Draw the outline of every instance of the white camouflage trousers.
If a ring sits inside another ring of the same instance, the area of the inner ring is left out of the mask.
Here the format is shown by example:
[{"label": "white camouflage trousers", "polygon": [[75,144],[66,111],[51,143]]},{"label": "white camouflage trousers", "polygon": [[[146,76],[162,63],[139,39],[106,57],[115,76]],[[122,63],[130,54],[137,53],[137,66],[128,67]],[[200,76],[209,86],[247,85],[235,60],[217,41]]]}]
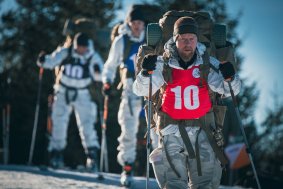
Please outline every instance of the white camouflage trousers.
[{"label": "white camouflage trousers", "polygon": [[[222,169],[219,161],[216,157],[209,143],[205,133],[203,130],[200,132],[198,140],[199,144],[201,166],[202,176],[198,176],[197,166],[196,159],[189,159],[187,150],[177,128],[177,132],[173,133],[163,136],[163,143],[175,168],[181,177],[179,178],[170,166],[164,150],[163,146],[161,145],[151,153],[150,158],[151,163],[152,163],[155,175],[160,188],[173,189],[217,189],[219,186],[222,173]],[[195,151],[195,145],[198,127],[187,127],[186,129],[194,149]]]},{"label": "white camouflage trousers", "polygon": [[74,108],[78,128],[80,137],[82,141],[82,144],[85,150],[89,147],[94,147],[94,146],[99,148],[99,144],[97,135],[96,131],[94,127],[94,123],[96,122],[97,114],[97,106],[91,99],[90,93],[87,89],[83,89],[77,90],[77,94],[75,100],[67,103],[66,98],[67,95],[71,99],[75,93],[66,94],[65,88],[61,87],[56,93],[54,98],[54,102],[52,108],[52,121],[53,123],[52,134],[49,145],[49,151],[54,150],[52,149],[59,150],[63,150],[66,146],[67,136],[67,132],[70,115]]},{"label": "white camouflage trousers", "polygon": [[[122,166],[124,166],[126,162],[129,163],[133,163],[136,158],[136,151],[137,135],[139,124],[139,119],[140,113],[142,109],[142,98],[135,95],[132,90],[133,79],[129,78],[123,83],[123,88],[122,97],[119,108],[118,115],[118,122],[121,128],[121,134],[118,138],[119,145],[117,149],[119,152],[117,157],[118,163]],[[152,144],[155,148],[158,140],[156,133],[151,132]]]}]

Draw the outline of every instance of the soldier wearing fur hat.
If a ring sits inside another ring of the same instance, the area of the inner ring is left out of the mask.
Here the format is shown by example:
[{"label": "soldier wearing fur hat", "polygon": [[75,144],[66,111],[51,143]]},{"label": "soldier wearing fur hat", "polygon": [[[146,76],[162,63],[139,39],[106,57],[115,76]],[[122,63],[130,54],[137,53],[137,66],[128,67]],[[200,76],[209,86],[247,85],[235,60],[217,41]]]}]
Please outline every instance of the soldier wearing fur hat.
[{"label": "soldier wearing fur hat", "polygon": [[121,81],[118,87],[122,88],[122,95],[118,113],[118,121],[121,127],[121,134],[118,139],[119,143],[117,160],[123,169],[121,176],[121,184],[129,186],[131,184],[131,180],[133,173],[133,167],[136,157],[136,151],[137,135],[139,123],[139,116],[142,109],[142,98],[134,94],[132,90],[132,87],[135,76],[135,72],[136,66],[134,62],[136,54],[138,51],[139,46],[143,44],[145,40],[145,21],[144,16],[140,10],[136,8],[132,8],[129,12],[125,21],[122,25],[120,25],[118,31],[119,35],[115,37],[112,43],[108,58],[103,68],[102,78],[104,85],[102,90],[105,95],[110,95],[111,91],[114,87],[113,84],[116,72],[118,66],[120,69],[120,75]]},{"label": "soldier wearing fur hat", "polygon": [[159,56],[150,54],[145,57],[142,63],[142,69],[137,76],[133,86],[133,92],[139,96],[148,96],[149,84],[149,74],[152,74],[152,94],[159,92],[159,97],[160,101],[155,108],[158,114],[153,116],[157,125],[157,133],[161,138],[159,146],[150,154],[150,161],[153,166],[156,178],[160,188],[173,189],[209,189],[215,189],[219,187],[222,173],[221,164],[227,163],[222,151],[223,143],[223,138],[219,129],[218,120],[224,117],[225,113],[225,108],[217,106],[215,100],[216,95],[219,94],[223,97],[230,96],[228,81],[230,82],[235,94],[239,93],[241,85],[239,77],[235,72],[233,65],[229,62],[222,64],[215,58],[210,56],[204,56],[206,49],[205,45],[198,42],[198,26],[195,20],[191,17],[181,17],[175,22],[173,36],[164,46],[165,52],[163,56]]}]

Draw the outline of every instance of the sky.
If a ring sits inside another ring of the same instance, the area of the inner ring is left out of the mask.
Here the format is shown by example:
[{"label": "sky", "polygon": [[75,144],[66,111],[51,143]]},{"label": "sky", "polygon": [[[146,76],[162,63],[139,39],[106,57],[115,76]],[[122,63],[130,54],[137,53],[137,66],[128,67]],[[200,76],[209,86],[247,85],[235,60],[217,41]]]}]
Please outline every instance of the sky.
[{"label": "sky", "polygon": [[[283,0],[225,0],[227,7],[227,13],[234,18],[240,10],[243,11],[243,15],[239,19],[240,21],[236,31],[243,43],[239,50],[239,52],[244,58],[240,75],[243,78],[247,78],[247,83],[255,82],[260,93],[259,99],[257,103],[255,118],[258,125],[265,117],[267,108],[274,108],[273,94],[277,92],[279,102],[283,104],[283,97],[279,95],[279,94],[283,93],[283,84],[281,84],[280,76],[283,71],[283,51],[282,44],[283,46],[283,37],[280,35],[283,34],[283,23],[282,25],[283,16],[282,12],[283,4]],[[124,20],[128,9],[133,4],[141,3],[144,1],[138,0],[122,0],[124,9],[118,12],[117,20]],[[11,6],[14,2],[10,0],[6,0],[0,7],[0,12]]]},{"label": "sky", "polygon": [[277,93],[279,102],[283,103],[283,97],[278,95],[283,93],[283,87],[281,78],[283,70],[283,47],[282,49],[283,40],[282,36],[283,32],[283,26],[282,22],[283,18],[282,10],[283,6],[283,1],[279,0],[271,0],[267,1],[263,0],[226,0],[228,11],[231,15],[235,14],[238,10],[243,10],[243,15],[240,19],[240,23],[237,30],[239,35],[243,40],[243,44],[239,51],[244,58],[242,69],[241,76],[257,83],[257,87],[260,91],[260,95],[256,112],[256,121],[259,122],[263,120],[266,114],[267,108],[274,108],[274,94]]}]

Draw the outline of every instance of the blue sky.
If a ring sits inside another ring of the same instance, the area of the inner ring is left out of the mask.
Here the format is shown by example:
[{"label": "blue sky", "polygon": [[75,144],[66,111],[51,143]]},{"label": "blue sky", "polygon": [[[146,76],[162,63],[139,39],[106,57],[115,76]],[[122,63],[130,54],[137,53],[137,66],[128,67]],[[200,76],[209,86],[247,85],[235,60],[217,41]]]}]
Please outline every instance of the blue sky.
[{"label": "blue sky", "polygon": [[279,102],[283,103],[283,97],[278,94],[283,94],[283,88],[281,76],[283,75],[283,47],[282,49],[283,41],[283,23],[282,25],[283,17],[282,11],[283,5],[283,1],[279,0],[271,0],[267,1],[263,0],[226,0],[229,14],[234,15],[239,10],[243,10],[243,15],[240,19],[240,24],[237,30],[239,35],[243,40],[244,43],[239,51],[245,59],[244,60],[242,68],[241,76],[257,83],[257,86],[260,91],[260,97],[255,117],[258,122],[262,121],[266,113],[267,108],[274,108],[273,93],[277,93],[279,98]]},{"label": "blue sky", "polygon": [[[283,0],[225,0],[227,7],[227,11],[233,18],[240,9],[244,12],[240,19],[240,23],[237,29],[238,34],[243,41],[243,45],[239,50],[240,54],[244,57],[244,61],[242,67],[241,77],[246,78],[250,81],[255,81],[260,92],[260,98],[257,104],[255,117],[258,124],[264,119],[267,107],[273,108],[274,103],[272,93],[283,94],[283,86],[281,83],[282,79],[280,77],[283,73],[283,53],[283,15],[282,11],[283,5]],[[117,19],[123,20],[129,7],[135,3],[140,3],[143,1],[137,0],[123,0],[124,10],[118,12],[118,16]],[[0,6],[0,12],[11,6],[12,0],[7,0]],[[283,103],[283,97],[279,96],[279,102]]]}]

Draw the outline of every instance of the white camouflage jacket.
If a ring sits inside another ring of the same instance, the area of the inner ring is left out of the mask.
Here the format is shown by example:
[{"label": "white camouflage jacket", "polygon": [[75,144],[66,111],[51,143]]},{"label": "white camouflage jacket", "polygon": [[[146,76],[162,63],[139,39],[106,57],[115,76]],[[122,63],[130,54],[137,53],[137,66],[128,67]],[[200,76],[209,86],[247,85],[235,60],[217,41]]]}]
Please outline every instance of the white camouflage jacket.
[{"label": "white camouflage jacket", "polygon": [[[79,58],[82,64],[85,64],[90,57],[92,56],[91,60],[90,58],[88,69],[90,73],[91,78],[88,78],[76,79],[68,77],[63,74],[58,74],[60,75],[56,77],[61,77],[60,79],[63,84],[65,84],[70,87],[79,88],[83,88],[88,86],[91,82],[91,80],[97,81],[101,81],[101,75],[102,74],[94,71],[94,65],[98,65],[100,70],[100,72],[103,70],[103,61],[100,55],[95,51],[93,45],[93,43],[90,39],[89,44],[88,51],[86,54],[82,55],[78,54],[72,47],[71,54],[72,58]],[[37,63],[39,66],[48,69],[53,69],[59,66],[67,57],[69,53],[69,48],[63,47],[65,46],[59,46],[55,51],[50,54],[45,56],[45,62],[42,64],[38,62]],[[58,83],[54,85],[55,89],[59,87]]]},{"label": "white camouflage jacket", "polygon": [[108,58],[104,66],[104,68],[102,74],[102,82],[104,83],[108,82],[113,83],[113,82],[115,78],[117,67],[122,63],[124,54],[124,45],[123,36],[124,34],[128,35],[131,41],[136,42],[140,42],[144,41],[145,34],[143,30],[139,38],[133,36],[131,30],[127,24],[125,22],[124,24],[120,26],[118,31],[119,35],[116,37],[115,38],[111,46],[111,47]]}]

